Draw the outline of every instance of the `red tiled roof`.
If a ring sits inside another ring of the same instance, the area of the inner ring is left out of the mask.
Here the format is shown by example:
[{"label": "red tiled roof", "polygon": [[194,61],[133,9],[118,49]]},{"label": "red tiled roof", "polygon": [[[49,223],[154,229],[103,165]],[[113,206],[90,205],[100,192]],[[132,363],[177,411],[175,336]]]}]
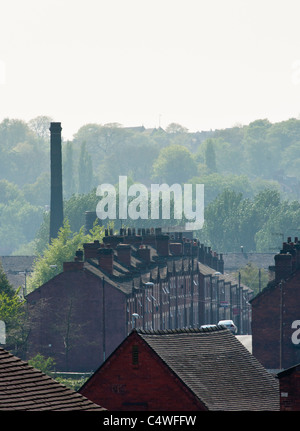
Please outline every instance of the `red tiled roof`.
[{"label": "red tiled roof", "polygon": [[93,411],[106,410],[95,404],[80,394],[73,390],[66,387],[40,371],[30,366],[25,362],[0,347],[0,411],[16,410],[23,411],[70,411],[74,410]]}]

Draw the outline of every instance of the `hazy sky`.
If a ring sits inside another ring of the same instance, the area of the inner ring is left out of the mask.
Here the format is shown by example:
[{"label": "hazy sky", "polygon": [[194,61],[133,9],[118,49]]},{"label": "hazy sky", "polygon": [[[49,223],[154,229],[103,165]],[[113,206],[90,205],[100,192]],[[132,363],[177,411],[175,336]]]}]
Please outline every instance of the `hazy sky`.
[{"label": "hazy sky", "polygon": [[47,115],[62,123],[64,137],[69,138],[83,125],[92,122],[101,124],[117,122],[125,126],[165,127],[173,121],[193,131],[230,127],[237,123],[248,124],[257,118],[267,118],[273,122],[300,116],[300,0],[294,0],[52,0],[0,0],[0,122],[5,118],[19,118],[27,121],[39,115]]}]

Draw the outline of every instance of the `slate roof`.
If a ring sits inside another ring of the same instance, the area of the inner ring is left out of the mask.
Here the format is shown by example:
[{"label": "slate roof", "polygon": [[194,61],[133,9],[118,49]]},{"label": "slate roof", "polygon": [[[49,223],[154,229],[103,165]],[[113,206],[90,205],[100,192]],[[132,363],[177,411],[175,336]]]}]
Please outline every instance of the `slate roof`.
[{"label": "slate roof", "polygon": [[[132,254],[131,255],[131,265],[127,266],[119,261],[115,249],[114,253],[113,273],[109,274],[99,267],[97,259],[91,257],[84,262],[84,269],[97,277],[105,280],[106,282],[120,290],[126,294],[131,294],[133,288],[138,289],[140,288],[140,282],[145,283],[152,280],[157,280],[158,275],[161,280],[166,279],[168,271],[172,273],[174,269],[177,273],[184,272],[188,272],[190,267],[195,269],[199,263],[196,257],[192,259],[186,256],[176,257],[170,256],[161,260],[156,251],[152,246],[148,245],[152,257],[151,264],[145,269],[140,266],[144,264],[136,255],[137,248],[133,245],[131,245]],[[215,270],[210,269],[210,273],[215,273]],[[203,267],[208,268],[205,264]]]},{"label": "slate roof", "polygon": [[9,282],[15,290],[16,289],[21,286],[25,286],[25,277],[24,272],[27,272],[29,275],[31,271],[32,273],[34,261],[36,260],[36,256],[0,256],[0,262],[6,275]]},{"label": "slate roof", "polygon": [[95,404],[80,394],[59,383],[47,375],[36,369],[30,366],[25,362],[0,347],[0,411],[64,411],[72,411],[76,410],[87,411],[97,411],[105,409]]},{"label": "slate roof", "polygon": [[171,370],[194,394],[210,410],[238,411],[245,410],[255,411],[260,410],[274,411],[279,410],[279,395],[278,380],[268,372],[229,330],[221,326],[215,328],[153,331],[140,330],[136,331],[140,336]]}]

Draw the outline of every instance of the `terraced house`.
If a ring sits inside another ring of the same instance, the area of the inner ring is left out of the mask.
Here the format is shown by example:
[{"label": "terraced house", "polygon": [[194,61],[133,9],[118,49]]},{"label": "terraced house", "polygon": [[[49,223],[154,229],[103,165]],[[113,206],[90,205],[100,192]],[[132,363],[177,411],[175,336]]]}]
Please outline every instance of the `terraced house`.
[{"label": "terraced house", "polygon": [[91,371],[96,369],[119,345],[133,329],[158,330],[186,328],[195,328],[208,323],[216,323],[221,319],[233,319],[237,325],[240,333],[249,333],[251,315],[248,301],[252,295],[252,291],[229,280],[223,273],[223,258],[193,239],[184,238],[182,233],[165,234],[160,229],[152,230],[141,230],[121,229],[118,235],[108,230],[101,243],[97,241],[84,245],[84,250],[79,250],[73,262],[65,262],[64,271],[28,295],[27,299],[31,317],[31,329],[28,347],[30,357],[38,353],[55,358],[58,369],[64,371]]},{"label": "terraced house", "polygon": [[230,331],[221,326],[216,326],[210,328],[154,331],[146,330],[133,330],[105,362],[93,374],[78,391],[95,403],[104,406],[109,411],[147,410],[154,411],[279,411],[279,396],[278,381],[272,374],[267,372],[257,360]]}]

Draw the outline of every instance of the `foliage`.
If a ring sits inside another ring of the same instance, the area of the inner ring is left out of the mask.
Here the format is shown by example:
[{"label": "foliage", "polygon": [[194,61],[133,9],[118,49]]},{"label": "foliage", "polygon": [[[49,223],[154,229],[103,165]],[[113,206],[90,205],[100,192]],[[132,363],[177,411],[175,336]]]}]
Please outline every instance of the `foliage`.
[{"label": "foliage", "polygon": [[53,120],[51,117],[47,116],[40,115],[30,120],[28,123],[29,128],[31,129],[40,140],[40,141],[45,142],[45,141],[49,136],[49,128],[50,124]]},{"label": "foliage", "polygon": [[15,292],[13,295],[0,291],[0,320],[5,323],[6,337],[6,348],[9,350],[13,350],[17,352],[21,349],[27,339],[28,333],[26,325],[26,314],[24,304],[24,300],[21,299],[19,295],[19,291]]},{"label": "foliage", "polygon": [[205,210],[205,220],[203,230],[198,234],[211,245],[213,249],[221,251],[234,252],[239,251],[241,246],[248,252],[256,250],[256,244],[257,236],[259,231],[265,229],[265,227],[276,214],[281,205],[279,192],[271,189],[265,189],[260,192],[251,199],[243,197],[242,193],[238,193],[229,189],[225,189],[215,200],[208,204]]},{"label": "foliage", "polygon": [[53,358],[49,357],[47,358],[39,353],[37,355],[28,360],[28,364],[33,367],[48,375],[52,377],[54,372],[55,366],[55,361]]},{"label": "foliage", "polygon": [[38,206],[44,208],[48,206],[50,202],[50,176],[49,172],[44,172],[39,175],[33,183],[24,184],[22,190],[25,200],[29,203],[34,206]]},{"label": "foliage", "polygon": [[255,295],[267,285],[268,281],[268,273],[264,268],[260,269],[252,263],[248,263],[247,265],[242,268],[234,274],[237,280],[240,274],[240,279],[241,283],[248,287],[252,289]]},{"label": "foliage", "polygon": [[154,161],[153,168],[153,179],[157,180],[161,183],[166,183],[170,185],[177,183],[181,184],[187,182],[191,178],[197,173],[197,167],[196,162],[191,152],[186,148],[180,145],[174,145],[176,144],[163,148],[160,152],[158,158]]},{"label": "foliage", "polygon": [[7,203],[0,203],[0,233],[2,254],[10,254],[13,250],[21,245],[30,241],[34,238],[39,226],[41,225],[43,209],[39,207],[29,204],[21,194],[20,194],[18,198],[9,200]]},{"label": "foliage", "polygon": [[266,220],[263,226],[255,235],[256,246],[257,252],[277,252],[281,249],[282,243],[288,237],[294,238],[296,236],[300,237],[300,226],[299,222],[300,218],[300,201],[294,201],[290,202],[286,201],[282,201],[268,218],[266,213]]},{"label": "foliage", "polygon": [[216,163],[216,156],[214,148],[213,141],[210,139],[208,139],[206,143],[205,154],[205,162],[209,172],[214,172],[217,170]]},{"label": "foliage", "polygon": [[88,377],[74,378],[68,378],[64,377],[54,376],[55,380],[67,387],[75,391],[78,391],[83,385],[86,381],[87,381]]},{"label": "foliage", "polygon": [[[85,223],[85,211],[95,211],[99,199],[96,194],[96,190],[95,189],[90,192],[86,194],[74,194],[64,201],[64,215],[70,224],[70,228],[72,232],[79,232],[82,227]],[[39,228],[35,237],[35,253],[39,255],[43,253],[45,248],[48,246],[49,240],[50,212],[45,212],[43,215],[43,220]]]},{"label": "foliage", "polygon": [[[192,182],[205,183],[205,205],[209,204],[227,188],[251,200],[264,188],[277,190],[286,201],[300,200],[299,146],[300,119],[291,119],[273,124],[266,119],[258,119],[247,125],[218,130],[192,133],[179,123],[171,123],[164,129],[146,129],[142,127],[122,127],[119,123],[102,124],[90,123],[82,126],[71,141],[63,142],[63,171],[65,207],[70,209],[67,215],[73,231],[78,231],[83,224],[85,195],[90,196],[92,189],[101,183],[117,184],[119,175],[125,175],[148,186],[154,181],[170,184]],[[47,231],[48,216],[45,212],[50,200],[49,126],[52,119],[41,115],[27,122],[22,120],[5,118],[0,124],[0,234],[1,254],[10,254],[22,249],[36,238],[37,249],[40,253],[45,245],[41,240],[41,230]],[[287,231],[289,227],[284,221],[284,214],[280,213],[280,218],[259,229],[254,243],[261,249],[266,241],[273,247],[272,234],[273,229]],[[281,208],[288,212],[286,219],[295,224],[289,206]],[[243,215],[243,225],[246,226],[247,215]],[[250,208],[243,203],[245,211]],[[78,203],[78,211],[74,208]]]},{"label": "foliage", "polygon": [[25,320],[26,321],[25,303],[19,294],[20,289],[14,290],[12,286],[11,286],[1,265],[0,266],[0,321],[4,322],[5,328],[6,347],[17,351],[24,343],[28,334]]},{"label": "foliage", "polygon": [[78,232],[72,233],[69,222],[66,218],[63,225],[63,227],[59,230],[57,238],[52,239],[50,245],[49,243],[42,254],[35,261],[33,267],[33,271],[30,277],[28,277],[27,284],[27,288],[28,292],[32,291],[48,281],[56,275],[62,272],[63,268],[63,263],[69,261],[73,261],[77,250],[82,248],[84,242],[90,242],[96,239],[101,240],[104,234],[103,228],[95,223],[93,228],[89,233],[85,234],[83,226]]},{"label": "foliage", "polygon": [[15,292],[12,286],[9,282],[7,277],[5,273],[1,261],[0,263],[0,293],[4,293],[10,297],[14,295],[15,293]]},{"label": "foliage", "polygon": [[93,168],[91,155],[87,152],[85,143],[82,143],[81,146],[79,159],[78,164],[78,194],[84,194],[89,192],[93,186]]},{"label": "foliage", "polygon": [[62,160],[63,162],[63,187],[65,199],[69,197],[76,192],[77,188],[77,184],[76,184],[74,172],[74,159],[73,146],[72,144],[69,140],[63,148]]}]

